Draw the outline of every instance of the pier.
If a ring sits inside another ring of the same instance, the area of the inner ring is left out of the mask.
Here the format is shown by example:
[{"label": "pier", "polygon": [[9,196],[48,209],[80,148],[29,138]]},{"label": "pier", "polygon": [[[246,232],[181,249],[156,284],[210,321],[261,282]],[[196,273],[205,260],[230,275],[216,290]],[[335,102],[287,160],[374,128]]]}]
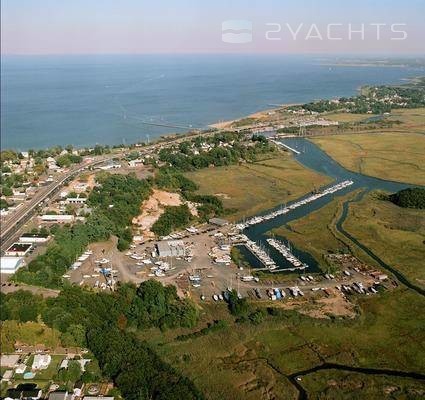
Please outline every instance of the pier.
[{"label": "pier", "polygon": [[350,180],[347,180],[327,188],[320,192],[298,201],[288,206],[272,212],[266,215],[253,217],[246,221],[236,225],[236,229],[243,230],[250,226],[258,224],[285,214],[292,210],[304,205],[312,202],[322,197],[336,192],[352,185],[354,182]]},{"label": "pier", "polygon": [[308,266],[307,264],[303,264],[298,258],[293,255],[289,247],[288,247],[283,243],[282,242],[272,238],[268,238],[270,239],[266,239],[267,243],[274,248],[289,262],[296,268],[292,268],[291,270],[303,270],[307,268]]},{"label": "pier", "polygon": [[275,140],[272,140],[272,142],[285,148],[289,150],[298,155],[301,154],[299,151],[283,143],[279,142]]}]

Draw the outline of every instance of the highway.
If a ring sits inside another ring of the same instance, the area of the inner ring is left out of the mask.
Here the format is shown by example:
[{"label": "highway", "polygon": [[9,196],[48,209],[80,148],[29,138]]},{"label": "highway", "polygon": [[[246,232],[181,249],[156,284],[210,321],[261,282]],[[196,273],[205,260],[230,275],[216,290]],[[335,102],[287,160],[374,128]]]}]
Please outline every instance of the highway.
[{"label": "highway", "polygon": [[37,191],[33,198],[25,203],[14,212],[4,218],[1,223],[1,234],[0,238],[2,254],[13,242],[16,238],[16,233],[37,211],[39,207],[43,202],[56,194],[66,183],[70,179],[71,179],[86,169],[97,165],[109,160],[117,154],[113,154],[106,157],[99,158],[89,163],[83,165],[79,165],[71,169],[67,172],[58,177],[58,180],[53,182]]}]

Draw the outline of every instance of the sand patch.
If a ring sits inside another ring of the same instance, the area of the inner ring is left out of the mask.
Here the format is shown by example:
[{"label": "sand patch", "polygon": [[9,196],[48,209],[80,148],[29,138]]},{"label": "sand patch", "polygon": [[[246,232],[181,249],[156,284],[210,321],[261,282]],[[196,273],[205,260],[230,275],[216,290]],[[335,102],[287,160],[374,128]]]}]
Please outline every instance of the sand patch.
[{"label": "sand patch", "polygon": [[298,298],[287,302],[279,303],[282,308],[292,309],[309,316],[313,318],[325,319],[329,319],[331,316],[347,318],[356,318],[355,306],[350,302],[347,299],[341,292],[334,289],[327,289],[331,293],[329,297],[322,297],[312,300]]},{"label": "sand patch", "polygon": [[231,199],[231,198],[228,194],[224,193],[215,193],[214,195],[221,198],[229,200],[227,199]]},{"label": "sand patch", "polygon": [[179,206],[185,203],[188,205],[189,209],[193,215],[197,216],[196,204],[189,202],[185,202],[181,199],[181,195],[178,193],[173,193],[160,190],[154,189],[152,195],[145,201],[141,204],[141,213],[137,217],[133,218],[132,222],[139,230],[142,235],[146,238],[153,238],[154,235],[151,229],[154,224],[164,212],[165,206]]}]

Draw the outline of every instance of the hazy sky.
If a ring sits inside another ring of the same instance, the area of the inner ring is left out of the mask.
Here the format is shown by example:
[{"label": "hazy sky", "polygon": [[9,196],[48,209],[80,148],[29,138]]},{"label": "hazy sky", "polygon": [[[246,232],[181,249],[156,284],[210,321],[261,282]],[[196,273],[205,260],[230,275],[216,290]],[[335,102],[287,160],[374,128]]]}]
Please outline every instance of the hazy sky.
[{"label": "hazy sky", "polygon": [[[109,53],[209,53],[230,52],[265,53],[384,53],[402,54],[411,53],[425,53],[425,0],[263,0],[259,1],[239,0],[78,0],[1,0],[1,49],[3,54],[76,54]],[[231,41],[243,40],[248,43],[224,43],[222,38],[222,22],[229,20],[246,20],[252,22],[252,41],[250,31],[242,31],[249,36],[234,36],[230,31]],[[370,24],[386,24],[378,26]]]}]

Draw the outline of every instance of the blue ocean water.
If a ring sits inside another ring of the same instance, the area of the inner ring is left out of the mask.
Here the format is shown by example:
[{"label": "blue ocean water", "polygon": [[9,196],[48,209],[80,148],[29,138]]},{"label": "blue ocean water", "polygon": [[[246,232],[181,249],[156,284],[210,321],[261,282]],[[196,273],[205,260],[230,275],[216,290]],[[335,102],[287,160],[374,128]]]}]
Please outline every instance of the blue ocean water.
[{"label": "blue ocean water", "polygon": [[70,144],[77,146],[104,144],[130,143],[156,137],[171,132],[181,132],[187,129],[149,125],[145,123],[183,126],[204,127],[217,121],[237,118],[268,107],[272,104],[292,103],[354,94],[361,85],[368,84],[397,83],[402,79],[415,74],[412,70],[403,68],[353,67],[329,67],[321,65],[316,57],[233,55],[118,55],[111,56],[2,56],[1,79],[1,130],[2,148],[14,148],[20,150]]}]

